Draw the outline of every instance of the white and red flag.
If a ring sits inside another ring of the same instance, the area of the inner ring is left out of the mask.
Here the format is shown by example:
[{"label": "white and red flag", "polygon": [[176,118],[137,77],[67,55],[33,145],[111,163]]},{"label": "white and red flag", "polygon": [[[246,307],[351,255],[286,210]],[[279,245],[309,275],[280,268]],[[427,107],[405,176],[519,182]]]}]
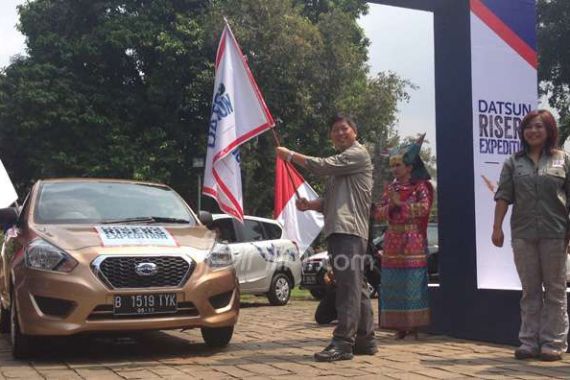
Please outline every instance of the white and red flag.
[{"label": "white and red flag", "polygon": [[204,182],[202,193],[215,199],[223,212],[243,222],[243,205],[239,150],[238,146],[274,126],[275,122],[264,101],[243,54],[227,23],[221,37],[217,52],[215,66],[215,81],[211,116],[208,135],[208,142],[205,166]]},{"label": "white and red flag", "polygon": [[303,178],[293,166],[288,164],[281,159],[277,158],[275,172],[275,193],[274,214],[276,219],[284,228],[286,237],[296,242],[302,254],[307,249],[318,235],[323,227],[324,223],[324,219],[321,213],[314,211],[302,211],[298,210],[295,203],[298,196],[310,200],[318,199],[318,195]]}]

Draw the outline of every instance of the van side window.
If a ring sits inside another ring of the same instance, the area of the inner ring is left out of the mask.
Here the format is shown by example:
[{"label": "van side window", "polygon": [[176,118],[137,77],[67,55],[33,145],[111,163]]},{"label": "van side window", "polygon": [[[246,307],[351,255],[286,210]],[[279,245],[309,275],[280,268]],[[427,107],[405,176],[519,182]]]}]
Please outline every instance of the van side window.
[{"label": "van side window", "polygon": [[232,218],[225,218],[223,219],[216,220],[210,225],[209,229],[215,232],[217,236],[216,235],[216,240],[226,243],[233,243],[237,241]]},{"label": "van side window", "polygon": [[244,242],[257,241],[264,240],[263,228],[260,222],[246,219],[244,222],[243,231],[244,238]]},{"label": "van side window", "polygon": [[266,237],[266,239],[271,240],[273,240],[280,239],[282,235],[282,228],[277,225],[273,223],[262,223],[265,231]]}]

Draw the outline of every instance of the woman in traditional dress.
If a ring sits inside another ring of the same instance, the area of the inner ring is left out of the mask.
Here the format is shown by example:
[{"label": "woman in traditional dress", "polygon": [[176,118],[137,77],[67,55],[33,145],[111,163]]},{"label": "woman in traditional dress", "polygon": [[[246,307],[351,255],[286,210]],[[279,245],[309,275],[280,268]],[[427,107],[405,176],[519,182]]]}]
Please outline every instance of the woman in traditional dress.
[{"label": "woman in traditional dress", "polygon": [[380,326],[384,328],[397,330],[395,338],[402,339],[411,333],[417,340],[417,328],[430,324],[430,312],[428,294],[427,240],[426,231],[433,198],[433,187],[429,181],[430,177],[419,155],[423,136],[416,142],[391,152],[389,161],[394,180],[386,189],[381,200],[376,206],[375,219],[388,222],[383,248],[380,300]]}]

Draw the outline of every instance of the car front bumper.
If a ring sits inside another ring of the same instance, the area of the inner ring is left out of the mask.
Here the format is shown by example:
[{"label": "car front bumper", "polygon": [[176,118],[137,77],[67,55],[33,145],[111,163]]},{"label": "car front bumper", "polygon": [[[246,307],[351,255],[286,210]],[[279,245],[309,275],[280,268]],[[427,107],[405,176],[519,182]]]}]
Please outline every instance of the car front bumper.
[{"label": "car front bumper", "polygon": [[[61,273],[33,270],[20,265],[14,269],[14,287],[13,292],[17,306],[22,333],[32,335],[69,335],[87,332],[131,331],[207,327],[221,327],[234,325],[237,321],[239,310],[239,287],[233,269],[211,270],[205,263],[199,263],[190,277],[182,287],[168,288],[108,289],[94,274],[88,266],[80,265],[70,273]],[[176,311],[169,314],[139,315],[114,315],[113,304],[115,295],[143,295],[164,293],[175,294],[178,306]]]}]

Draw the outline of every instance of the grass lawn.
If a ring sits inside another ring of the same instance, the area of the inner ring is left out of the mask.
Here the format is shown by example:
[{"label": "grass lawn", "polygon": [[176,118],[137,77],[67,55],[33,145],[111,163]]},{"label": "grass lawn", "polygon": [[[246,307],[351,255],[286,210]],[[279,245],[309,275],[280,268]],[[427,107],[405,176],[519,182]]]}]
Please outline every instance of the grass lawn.
[{"label": "grass lawn", "polygon": [[[292,289],[291,300],[312,300],[316,301],[315,297],[312,297],[309,291],[305,289],[300,289],[296,287]],[[255,302],[266,301],[266,297],[263,301],[264,296],[257,296],[250,294],[240,294],[240,301],[250,303]]]},{"label": "grass lawn", "polygon": [[299,287],[296,287],[292,290],[291,299],[304,300],[316,300],[310,293],[308,290],[304,289],[300,289]]}]

